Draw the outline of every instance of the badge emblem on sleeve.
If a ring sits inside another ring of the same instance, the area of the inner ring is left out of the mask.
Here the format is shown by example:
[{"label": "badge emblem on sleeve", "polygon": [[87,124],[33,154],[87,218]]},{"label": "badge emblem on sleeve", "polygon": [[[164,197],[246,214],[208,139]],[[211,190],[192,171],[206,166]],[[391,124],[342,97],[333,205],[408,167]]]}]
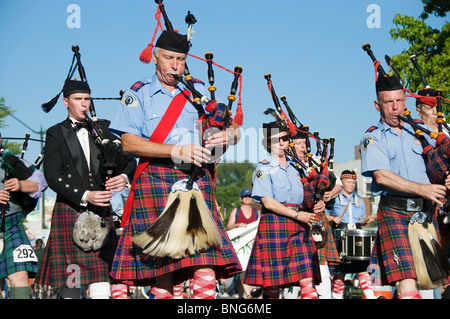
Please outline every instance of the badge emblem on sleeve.
[{"label": "badge emblem on sleeve", "polygon": [[261,170],[257,170],[256,175],[257,178],[260,179],[265,177],[265,173]]},{"label": "badge emblem on sleeve", "polygon": [[138,107],[138,101],[136,97],[132,94],[129,94],[124,97],[123,97],[121,101],[122,105],[123,105],[128,108],[134,108]]},{"label": "badge emblem on sleeve", "polygon": [[375,141],[374,140],[371,136],[368,136],[364,138],[361,143],[361,150],[366,150],[370,145],[374,144]]}]

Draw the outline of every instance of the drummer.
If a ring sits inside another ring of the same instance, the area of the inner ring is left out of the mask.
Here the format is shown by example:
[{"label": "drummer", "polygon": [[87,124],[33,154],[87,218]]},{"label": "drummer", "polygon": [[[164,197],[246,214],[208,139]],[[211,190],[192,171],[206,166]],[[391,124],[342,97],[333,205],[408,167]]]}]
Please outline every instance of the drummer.
[{"label": "drummer", "polygon": [[[357,195],[355,190],[356,186],[356,172],[344,169],[340,176],[343,187],[338,196],[332,210],[326,210],[327,218],[332,224],[334,229],[345,230],[349,230],[360,229],[364,226],[373,222],[374,218],[370,216],[366,218],[365,205],[363,199]],[[344,285],[344,278],[347,273],[357,273],[360,286],[364,294],[367,299],[375,299],[371,285],[370,276],[367,270],[370,260],[365,261],[353,260],[350,263],[346,262],[342,262],[334,267],[330,266],[331,273],[334,273],[332,288],[333,290],[332,294],[334,299],[343,299]],[[340,244],[341,237],[340,231],[335,232],[335,239],[339,251],[343,250]]]},{"label": "drummer", "polygon": [[[334,224],[333,227],[340,229],[360,229],[364,226],[373,222],[374,220],[373,216],[366,217],[365,203],[361,197],[357,195],[354,191],[356,187],[356,174],[354,171],[344,170],[341,174],[340,178],[342,183],[342,189],[339,193],[335,204],[332,210],[327,211],[327,219]],[[348,205],[351,201],[352,205]]]}]

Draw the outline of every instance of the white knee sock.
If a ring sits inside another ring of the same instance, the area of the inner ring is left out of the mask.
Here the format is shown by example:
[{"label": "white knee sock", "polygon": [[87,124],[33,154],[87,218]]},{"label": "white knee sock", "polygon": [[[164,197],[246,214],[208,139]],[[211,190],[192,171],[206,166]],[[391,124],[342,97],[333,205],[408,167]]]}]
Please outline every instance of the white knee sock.
[{"label": "white knee sock", "polygon": [[331,276],[330,274],[328,265],[320,265],[321,281],[320,285],[316,285],[316,289],[319,296],[319,299],[331,299],[331,293],[332,289],[331,282]]},{"label": "white knee sock", "polygon": [[98,282],[89,285],[89,295],[90,299],[110,299],[111,297],[111,290],[110,283],[108,282]]}]

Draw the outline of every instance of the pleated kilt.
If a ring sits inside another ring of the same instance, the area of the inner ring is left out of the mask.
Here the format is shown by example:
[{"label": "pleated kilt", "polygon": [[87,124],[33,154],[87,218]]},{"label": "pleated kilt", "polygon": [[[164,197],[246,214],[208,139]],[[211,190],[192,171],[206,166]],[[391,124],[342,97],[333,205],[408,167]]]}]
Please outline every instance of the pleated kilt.
[{"label": "pleated kilt", "polygon": [[117,280],[135,286],[147,286],[152,284],[154,278],[169,273],[173,273],[174,284],[179,284],[193,277],[193,266],[213,266],[217,278],[228,278],[242,271],[240,264],[223,225],[215,204],[215,190],[209,172],[205,169],[200,170],[199,176],[196,181],[211,212],[222,237],[222,247],[216,246],[212,247],[193,255],[189,255],[180,259],[175,259],[168,257],[153,257],[142,253],[142,249],[132,242],[132,237],[144,232],[157,218],[164,210],[169,193],[173,184],[183,179],[189,178],[188,171],[177,170],[172,168],[153,165],[148,165],[136,182],[135,197],[130,217],[120,237],[111,272],[111,276]]},{"label": "pleated kilt", "polygon": [[[304,224],[287,217],[276,214],[267,210],[263,210],[257,233],[243,281],[245,284],[264,287],[277,286],[283,287],[298,286],[300,280],[307,278],[314,278],[314,282],[317,284],[321,282],[318,254],[311,232],[306,233]],[[286,206],[295,207],[299,205],[285,204]],[[305,242],[305,235],[306,234],[307,239]]]},{"label": "pleated kilt", "polygon": [[[21,245],[31,245],[25,230],[22,220],[25,216],[20,212],[5,217],[4,245],[4,249],[0,256],[0,280],[14,273],[21,271],[27,271],[32,276],[38,271],[38,262],[14,262],[13,255],[13,251]],[[0,218],[0,224],[2,222]]]},{"label": "pleated kilt", "polygon": [[54,206],[51,223],[51,228],[49,238],[45,250],[36,278],[37,284],[59,287],[73,285],[86,285],[98,282],[110,282],[109,272],[110,272],[115,250],[117,246],[117,236],[113,224],[111,215],[106,219],[109,230],[109,234],[106,244],[99,250],[95,252],[92,251],[86,252],[76,246],[72,238],[75,222],[80,214],[67,205],[57,201]]},{"label": "pleated kilt", "polygon": [[373,246],[370,264],[372,271],[379,271],[381,282],[384,285],[394,285],[397,281],[408,278],[416,278],[416,274],[414,264],[411,247],[408,237],[408,227],[410,216],[399,210],[380,206],[377,213],[377,219],[379,223],[375,242]]},{"label": "pleated kilt", "polygon": [[327,264],[330,265],[336,265],[340,263],[339,253],[336,246],[334,237],[330,226],[327,220],[324,212],[319,212],[318,217],[319,221],[322,221],[327,234],[327,242],[325,246],[318,250],[319,261],[321,265]]}]

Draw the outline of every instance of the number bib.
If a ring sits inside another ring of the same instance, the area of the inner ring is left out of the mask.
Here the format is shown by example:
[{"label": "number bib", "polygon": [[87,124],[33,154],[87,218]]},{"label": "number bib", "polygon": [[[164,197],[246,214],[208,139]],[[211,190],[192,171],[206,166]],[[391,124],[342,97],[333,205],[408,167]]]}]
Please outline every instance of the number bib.
[{"label": "number bib", "polygon": [[13,252],[13,259],[15,263],[20,262],[38,262],[37,256],[36,256],[34,251],[30,245],[20,245],[20,246],[16,248]]}]

